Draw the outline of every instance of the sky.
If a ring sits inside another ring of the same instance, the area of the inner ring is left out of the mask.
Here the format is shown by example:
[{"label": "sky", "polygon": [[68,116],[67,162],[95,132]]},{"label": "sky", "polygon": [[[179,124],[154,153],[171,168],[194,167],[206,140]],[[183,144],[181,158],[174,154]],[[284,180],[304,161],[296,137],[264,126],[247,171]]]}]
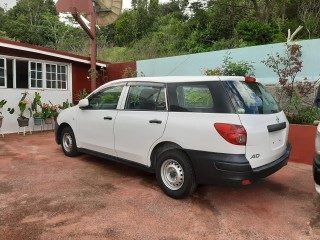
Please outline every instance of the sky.
[{"label": "sky", "polygon": [[[8,8],[8,9],[12,7],[16,4],[16,0],[0,0],[0,7],[4,7],[5,5],[6,3]],[[126,9],[131,7],[131,0],[123,0],[123,9]],[[58,0],[54,0],[55,2]]]},{"label": "sky", "polygon": [[[7,5],[7,9],[11,8],[12,7],[16,4],[16,1],[14,0],[0,0],[0,7],[4,8],[6,3]],[[124,0],[126,1],[128,0]]]}]

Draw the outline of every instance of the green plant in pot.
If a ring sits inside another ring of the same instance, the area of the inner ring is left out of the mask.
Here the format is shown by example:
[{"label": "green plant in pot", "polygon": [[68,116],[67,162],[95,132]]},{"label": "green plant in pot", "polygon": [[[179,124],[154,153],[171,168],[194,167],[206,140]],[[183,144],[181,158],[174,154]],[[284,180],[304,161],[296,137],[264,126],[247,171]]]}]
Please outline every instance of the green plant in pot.
[{"label": "green plant in pot", "polygon": [[57,110],[57,107],[51,103],[51,107],[49,104],[44,103],[43,105],[42,103],[42,112],[44,119],[45,123],[47,124],[51,124],[53,123],[53,119],[56,114]]},{"label": "green plant in pot", "polygon": [[69,103],[68,98],[67,100],[62,103],[63,104],[58,104],[57,106],[57,110],[55,115],[54,116],[54,117],[55,122],[60,112],[70,107],[74,106],[73,103]]},{"label": "green plant in pot", "polygon": [[36,92],[35,93],[34,98],[31,104],[31,109],[33,113],[34,123],[35,126],[39,126],[43,125],[44,116],[42,112],[43,111],[38,111],[38,107],[42,108],[41,97],[40,93]]},{"label": "green plant in pot", "polygon": [[[22,92],[22,96],[18,104],[19,111],[17,120],[18,122],[19,127],[24,127],[29,125],[29,118],[24,116],[25,111],[28,110],[31,118],[32,114],[31,108],[27,108],[27,106],[30,102],[27,98],[27,97],[29,93],[26,90],[23,94]],[[16,111],[15,110],[14,108],[8,108],[9,113],[12,114]]]},{"label": "green plant in pot", "polygon": [[0,129],[2,126],[3,118],[2,114],[2,110],[4,106],[4,105],[8,102],[4,99],[0,101]]}]

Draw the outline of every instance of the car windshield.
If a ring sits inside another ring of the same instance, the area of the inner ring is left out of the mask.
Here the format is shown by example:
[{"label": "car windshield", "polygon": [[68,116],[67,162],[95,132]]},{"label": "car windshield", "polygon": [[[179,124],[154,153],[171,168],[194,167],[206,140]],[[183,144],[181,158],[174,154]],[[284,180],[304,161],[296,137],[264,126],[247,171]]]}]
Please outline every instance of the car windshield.
[{"label": "car windshield", "polygon": [[238,114],[268,114],[277,113],[281,111],[278,105],[270,93],[264,88],[262,84],[255,82],[231,81],[225,81],[224,83],[231,99],[235,107]]}]

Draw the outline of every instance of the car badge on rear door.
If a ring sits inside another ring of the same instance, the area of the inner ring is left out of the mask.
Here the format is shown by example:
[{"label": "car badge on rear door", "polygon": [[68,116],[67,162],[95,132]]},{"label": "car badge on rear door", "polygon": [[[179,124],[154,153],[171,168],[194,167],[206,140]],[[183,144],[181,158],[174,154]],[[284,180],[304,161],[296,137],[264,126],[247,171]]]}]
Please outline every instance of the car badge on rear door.
[{"label": "car badge on rear door", "polygon": [[280,120],[279,119],[277,115],[276,120],[278,124]]}]

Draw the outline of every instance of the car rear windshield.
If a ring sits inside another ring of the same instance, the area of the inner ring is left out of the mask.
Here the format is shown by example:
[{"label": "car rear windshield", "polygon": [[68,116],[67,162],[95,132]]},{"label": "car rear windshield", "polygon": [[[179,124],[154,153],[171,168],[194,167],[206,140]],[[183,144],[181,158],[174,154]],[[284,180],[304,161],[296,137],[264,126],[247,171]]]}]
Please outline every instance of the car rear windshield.
[{"label": "car rear windshield", "polygon": [[262,84],[255,82],[233,81],[225,81],[223,83],[235,107],[238,114],[268,114],[277,113],[281,111],[278,105],[270,93],[264,88]]}]

